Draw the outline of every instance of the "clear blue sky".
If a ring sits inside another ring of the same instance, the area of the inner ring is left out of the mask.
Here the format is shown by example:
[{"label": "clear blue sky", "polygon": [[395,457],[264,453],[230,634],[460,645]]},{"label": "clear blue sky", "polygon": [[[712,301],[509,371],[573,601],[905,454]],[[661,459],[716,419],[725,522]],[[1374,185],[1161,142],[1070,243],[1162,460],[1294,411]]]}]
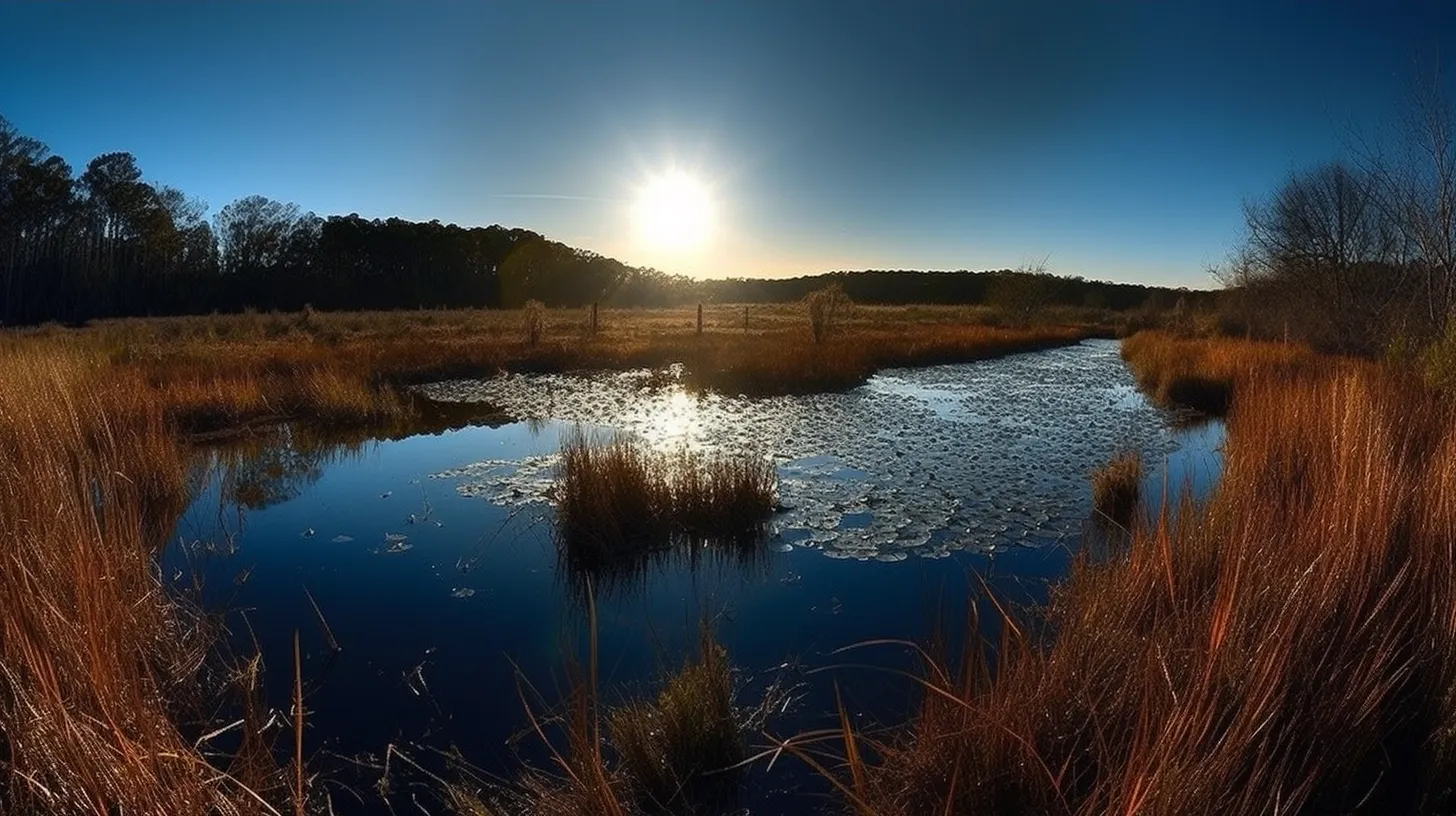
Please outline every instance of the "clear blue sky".
[{"label": "clear blue sky", "polygon": [[[1241,234],[1241,201],[1275,187],[1290,171],[1339,155],[1351,125],[1376,133],[1389,123],[1418,66],[1456,48],[1456,15],[1439,3],[1350,3],[1032,2],[614,2],[25,4],[0,4],[0,113],[80,168],[98,152],[130,150],[151,180],[176,186],[218,207],[256,192],[321,213],[516,225],[632,262],[695,275],[788,275],[848,268],[994,268],[1047,257],[1052,271],[1107,279],[1206,286],[1205,266],[1221,260]],[[711,184],[720,214],[708,245],[670,254],[642,244],[631,227],[630,202],[644,178],[675,164]]]}]

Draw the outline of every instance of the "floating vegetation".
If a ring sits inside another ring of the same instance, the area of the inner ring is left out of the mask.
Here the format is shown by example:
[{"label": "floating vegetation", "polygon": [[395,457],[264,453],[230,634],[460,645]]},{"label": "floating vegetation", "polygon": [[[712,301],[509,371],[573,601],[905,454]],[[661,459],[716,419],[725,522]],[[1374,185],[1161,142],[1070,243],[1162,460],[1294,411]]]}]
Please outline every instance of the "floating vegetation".
[{"label": "floating vegetation", "polygon": [[[1091,506],[1091,489],[1083,477],[1122,450],[1134,450],[1154,463],[1178,446],[1164,414],[1141,398],[1112,341],[1089,341],[1080,346],[1003,358],[994,362],[885,372],[849,392],[803,396],[758,398],[693,395],[646,371],[589,375],[507,376],[488,380],[439,383],[423,389],[434,400],[491,402],[514,416],[614,428],[661,452],[763,450],[777,465],[779,503],[766,531],[773,545],[818,548],[831,557],[889,561],[908,556],[938,558],[962,548],[987,553],[1012,547],[1042,547],[1078,534]],[[436,478],[456,480],[458,493],[508,505],[551,502],[555,455],[511,460],[489,460],[436,474]]]}]

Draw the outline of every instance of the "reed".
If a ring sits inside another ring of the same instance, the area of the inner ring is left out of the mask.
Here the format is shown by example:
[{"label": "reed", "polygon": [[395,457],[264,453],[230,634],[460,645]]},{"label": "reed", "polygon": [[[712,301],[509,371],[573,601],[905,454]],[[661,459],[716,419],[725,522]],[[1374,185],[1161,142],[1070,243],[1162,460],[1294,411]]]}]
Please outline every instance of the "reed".
[{"label": "reed", "polygon": [[1140,498],[1143,473],[1143,464],[1141,456],[1137,451],[1128,451],[1120,454],[1093,473],[1091,477],[1094,513],[1098,521],[1126,529],[1132,528],[1135,512]]},{"label": "reed", "polygon": [[1082,813],[1424,812],[1449,808],[1456,657],[1456,417],[1450,404],[1419,385],[1369,366],[1331,364],[1325,371],[1252,375],[1241,381],[1229,427],[1225,473],[1215,496],[1134,530],[1127,553],[1100,564],[1081,558],[1046,610],[1052,641],[1036,642],[1009,619],[991,673],[985,644],[972,640],[960,665],[930,659],[919,681],[923,699],[907,724],[891,736],[863,735],[846,725],[838,735],[850,768],[836,778],[851,809],[882,814],[1051,812]]},{"label": "reed", "polygon": [[216,771],[180,731],[173,717],[196,699],[195,679],[212,643],[201,615],[167,592],[153,558],[185,500],[184,461],[154,394],[141,378],[112,371],[86,354],[26,349],[9,353],[0,369],[0,646],[0,723],[4,736],[0,762],[5,777],[0,808],[12,812],[240,813],[268,809],[230,776]]},{"label": "reed", "polygon": [[592,436],[577,427],[562,440],[555,492],[557,539],[564,553],[573,561],[596,566],[635,560],[686,541],[753,547],[762,541],[762,524],[775,507],[778,481],[772,464],[760,457],[709,456],[684,449],[671,453],[655,452],[638,439],[624,435]]}]

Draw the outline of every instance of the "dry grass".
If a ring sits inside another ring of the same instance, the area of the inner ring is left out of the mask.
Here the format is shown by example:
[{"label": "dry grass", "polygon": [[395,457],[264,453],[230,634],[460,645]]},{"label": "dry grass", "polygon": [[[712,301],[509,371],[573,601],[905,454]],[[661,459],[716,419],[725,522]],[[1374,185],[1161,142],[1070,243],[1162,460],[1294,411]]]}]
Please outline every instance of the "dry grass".
[{"label": "dry grass", "polygon": [[116,372],[86,355],[12,349],[0,371],[0,686],[5,784],[0,806],[14,812],[234,813],[261,810],[250,794],[216,771],[180,732],[173,718],[198,693],[192,685],[211,644],[199,616],[172,597],[161,583],[154,556],[185,501],[184,462],[153,392],[133,373]]},{"label": "dry grass", "polygon": [[672,812],[694,803],[725,799],[738,781],[737,774],[726,772],[744,758],[741,716],[734,708],[734,679],[726,651],[718,644],[710,627],[701,627],[698,657],[688,661],[675,673],[667,676],[655,701],[629,701],[608,711],[607,721],[610,738],[635,799],[652,811]]},{"label": "dry grass", "polygon": [[461,780],[445,785],[444,796],[452,811],[463,816],[554,816],[716,813],[732,802],[741,778],[745,731],[763,722],[764,712],[779,701],[772,689],[762,704],[752,709],[736,707],[733,668],[709,624],[700,625],[699,654],[662,678],[660,691],[651,699],[628,699],[604,709],[599,699],[595,609],[592,604],[589,660],[585,670],[573,666],[563,702],[549,715],[537,714],[544,708],[539,693],[522,679],[522,694],[535,734],[550,750],[554,772],[528,767],[509,785],[492,780],[467,767],[456,766]]},{"label": "dry grass", "polygon": [[395,419],[410,409],[398,386],[458,377],[489,376],[499,372],[619,369],[684,363],[689,382],[696,387],[754,394],[813,392],[856,386],[880,367],[962,361],[1070,343],[1106,329],[1083,326],[1048,326],[1025,329],[996,328],[993,312],[969,307],[858,307],[823,345],[814,343],[803,306],[748,306],[752,329],[745,329],[743,306],[716,306],[705,309],[705,333],[697,335],[695,310],[600,310],[598,331],[592,334],[590,310],[462,311],[260,314],[102,321],[83,329],[44,328],[0,333],[0,360],[23,351],[65,353],[91,359],[136,376],[160,393],[168,414],[185,433],[208,432],[254,422],[294,418],[353,423]]},{"label": "dry grass", "polygon": [[923,677],[924,700],[902,733],[878,740],[845,729],[850,769],[839,782],[854,810],[882,814],[1064,812],[1101,813],[1423,812],[1450,808],[1456,672],[1456,417],[1450,404],[1417,385],[1369,367],[1330,364],[1325,371],[1242,379],[1228,434],[1226,469],[1218,492],[1203,508],[1186,503],[1176,515],[1135,531],[1127,554],[1102,564],[1081,560],[1046,612],[1055,640],[1039,645],[1008,624],[993,678],[983,649],[972,642],[961,666],[931,660]]},{"label": "dry grass", "polygon": [[1128,451],[1118,455],[1092,475],[1093,502],[1095,515],[1101,521],[1126,529],[1131,529],[1140,496],[1143,465],[1141,455],[1135,451]]},{"label": "dry grass", "polygon": [[1122,353],[1144,390],[1164,406],[1187,406],[1219,417],[1227,412],[1240,383],[1253,375],[1280,372],[1291,374],[1317,366],[1319,357],[1304,345],[1221,338],[1187,338],[1160,331],[1145,331],[1123,340]]},{"label": "dry grass", "polygon": [[681,541],[697,541],[738,546],[760,543],[763,522],[776,504],[777,478],[772,464],[759,456],[709,457],[684,449],[672,454],[659,453],[630,436],[592,437],[578,428],[563,440],[555,490],[557,538],[568,559],[599,565],[636,558],[645,553],[667,549]]},{"label": "dry grass", "polygon": [[[45,328],[0,332],[0,622],[0,731],[7,811],[199,813],[264,809],[251,792],[211,767],[175,724],[210,644],[196,614],[169,595],[156,574],[155,554],[186,499],[178,438],[297,418],[334,426],[400,422],[416,411],[399,386],[436,379],[517,371],[638,367],[683,361],[697,386],[764,393],[840,388],[860,382],[878,366],[970,359],[1076,341],[1086,328],[998,329],[983,310],[857,308],[833,340],[816,346],[801,307],[749,307],[747,330],[742,307],[710,307],[699,337],[693,310],[602,311],[601,330],[591,337],[586,311],[542,313],[537,337],[519,312],[448,312],[258,315],[106,321],[84,329]],[[727,529],[746,515],[721,486],[747,474],[706,465],[700,479],[709,495],[674,522],[695,533]],[[234,770],[254,780],[263,748]]]}]

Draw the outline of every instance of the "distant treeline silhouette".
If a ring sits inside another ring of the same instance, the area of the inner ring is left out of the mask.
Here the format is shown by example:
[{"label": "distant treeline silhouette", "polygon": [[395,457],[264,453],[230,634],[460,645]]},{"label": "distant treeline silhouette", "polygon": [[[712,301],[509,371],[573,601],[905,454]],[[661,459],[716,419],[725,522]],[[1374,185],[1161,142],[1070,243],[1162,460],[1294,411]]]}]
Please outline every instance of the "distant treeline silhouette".
[{"label": "distant treeline silhouette", "polygon": [[11,325],[111,317],[265,310],[472,307],[514,307],[535,299],[551,306],[665,306],[696,302],[780,302],[796,300],[830,283],[839,283],[851,298],[863,303],[996,304],[1018,312],[1055,304],[1124,310],[1146,306],[1171,307],[1180,297],[1207,298],[1211,293],[1187,293],[1156,287],[1107,283],[1028,272],[841,272],[788,279],[735,279],[702,281],[642,268],[556,242],[530,230],[497,226],[473,227],[348,216],[321,217],[291,204],[251,195],[226,205],[209,222],[205,204],[174,188],[147,182],[132,153],[106,153],[91,160],[77,177],[71,165],[0,117],[0,323]]}]

